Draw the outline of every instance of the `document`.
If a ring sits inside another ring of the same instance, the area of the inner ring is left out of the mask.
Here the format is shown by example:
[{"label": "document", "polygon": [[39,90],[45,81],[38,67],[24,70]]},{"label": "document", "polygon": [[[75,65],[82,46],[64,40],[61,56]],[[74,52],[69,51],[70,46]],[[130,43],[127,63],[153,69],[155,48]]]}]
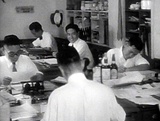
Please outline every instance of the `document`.
[{"label": "document", "polygon": [[126,72],[123,74],[121,74],[120,78],[116,79],[114,79],[106,81],[105,82],[104,84],[111,87],[122,85],[124,85],[138,83],[142,82],[142,80],[143,80],[145,76],[140,73],[141,72],[135,71],[131,71],[133,72]]},{"label": "document", "polygon": [[66,84],[67,82],[67,81],[64,77],[60,76],[59,76],[56,78],[51,80],[51,82],[61,83]]},{"label": "document", "polygon": [[156,87],[156,84],[152,83],[154,84],[147,84],[141,85],[135,84],[126,86],[114,87],[112,89],[115,95],[119,98],[126,99],[133,102],[137,104],[147,104],[151,105],[160,104],[160,98],[156,98],[160,95],[160,87],[158,83]]},{"label": "document", "polygon": [[36,109],[31,106],[31,104],[27,103],[25,103],[20,106],[11,107],[11,119],[14,121],[21,119],[29,118],[34,117],[38,114],[36,113],[39,113]]},{"label": "document", "polygon": [[144,104],[153,105],[160,104],[160,100],[157,99],[151,96],[144,97],[136,96],[138,97],[133,97],[129,99],[131,101],[137,104]]}]

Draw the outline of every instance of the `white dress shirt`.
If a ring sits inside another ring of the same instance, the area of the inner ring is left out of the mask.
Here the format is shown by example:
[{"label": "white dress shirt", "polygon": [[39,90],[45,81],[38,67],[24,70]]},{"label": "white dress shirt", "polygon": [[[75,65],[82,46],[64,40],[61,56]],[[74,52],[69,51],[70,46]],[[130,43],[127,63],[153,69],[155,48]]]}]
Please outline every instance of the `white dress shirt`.
[{"label": "white dress shirt", "polygon": [[116,48],[108,50],[108,52],[103,55],[105,55],[103,59],[107,56],[108,62],[108,64],[111,64],[112,62],[112,55],[115,54],[115,60],[118,67],[119,67],[123,66],[127,68],[137,66],[143,64],[149,64],[149,63],[146,59],[142,57],[140,53],[135,56],[132,58],[125,60],[124,55],[123,57],[122,47],[118,48]]},{"label": "white dress shirt", "polygon": [[90,62],[87,68],[90,69],[92,69],[94,65],[94,60],[91,52],[86,42],[83,40],[79,38],[78,39],[78,40],[73,43],[69,43],[70,47],[72,44],[75,49],[76,49],[79,54],[81,59],[86,58],[88,58]]},{"label": "white dress shirt", "polygon": [[68,82],[67,84],[59,88],[52,92],[49,98],[48,104],[44,117],[43,121],[112,121],[110,120],[117,121],[124,121],[125,119],[125,113],[122,107],[118,104],[114,95],[111,89],[108,87],[104,85],[94,82],[90,80],[87,80],[83,73],[75,73],[69,77]]},{"label": "white dress shirt", "polygon": [[12,82],[19,82],[25,80],[29,80],[31,76],[35,75],[37,73],[42,73],[40,72],[39,72],[36,66],[28,56],[24,55],[20,55],[18,60],[17,61],[15,65],[17,70],[17,72],[12,72],[13,65],[10,60],[7,60],[9,59],[5,56],[1,56],[0,59],[0,81],[2,81],[4,77],[10,77],[12,78]]},{"label": "white dress shirt", "polygon": [[43,32],[42,35],[42,39],[38,38],[34,41],[31,43],[35,46],[39,46],[43,48],[48,47],[50,47],[52,50],[57,52],[57,46],[56,41],[52,35],[48,32]]}]

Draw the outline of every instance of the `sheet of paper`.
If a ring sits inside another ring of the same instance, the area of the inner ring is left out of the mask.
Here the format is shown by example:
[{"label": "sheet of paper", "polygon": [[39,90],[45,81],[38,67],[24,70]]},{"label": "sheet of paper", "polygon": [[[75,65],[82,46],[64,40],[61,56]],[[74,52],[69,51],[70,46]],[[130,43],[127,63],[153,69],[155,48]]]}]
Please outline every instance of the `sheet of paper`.
[{"label": "sheet of paper", "polygon": [[[20,83],[18,84],[13,84],[11,85],[12,89],[12,93],[13,95],[22,93],[22,84]],[[28,81],[29,81],[29,80],[28,79]]]},{"label": "sheet of paper", "polygon": [[140,95],[136,90],[132,88],[127,88],[129,89],[113,89],[114,94],[119,98],[129,99],[133,97],[140,96]]},{"label": "sheet of paper", "polygon": [[13,120],[17,120],[27,118],[33,117],[37,115],[37,113],[40,113],[28,103],[24,103],[23,105],[19,106],[11,107],[11,119]]},{"label": "sheet of paper", "polygon": [[146,97],[148,95],[154,95],[159,94],[160,90],[160,88],[152,88],[148,89],[143,89],[139,92],[141,96]]},{"label": "sheet of paper", "polygon": [[133,97],[129,99],[131,101],[137,104],[146,104],[151,105],[160,104],[160,100],[157,99],[151,96],[143,97],[144,98],[140,97],[136,96],[138,97]]},{"label": "sheet of paper", "polygon": [[160,87],[154,87],[150,84],[140,85],[135,84],[133,85],[128,86],[116,87],[112,88],[115,95],[119,98],[123,98],[131,101],[137,104],[152,104],[150,105],[158,104],[160,103],[160,99],[159,101],[158,98],[153,97],[152,95],[159,95],[160,93]]},{"label": "sheet of paper", "polygon": [[51,65],[53,64],[57,64],[57,59],[55,58],[48,58],[50,59],[45,59],[33,60],[36,62],[47,63]]},{"label": "sheet of paper", "polygon": [[51,80],[51,82],[63,83],[66,84],[67,82],[67,80],[63,77],[59,76],[56,78]]},{"label": "sheet of paper", "polygon": [[142,81],[144,77],[145,76],[140,73],[141,72],[136,71],[132,71],[134,72],[126,72],[122,74],[118,77],[121,77],[117,79],[112,79],[105,81],[104,80],[104,84],[110,87],[119,86],[120,85],[124,85],[138,83]]}]

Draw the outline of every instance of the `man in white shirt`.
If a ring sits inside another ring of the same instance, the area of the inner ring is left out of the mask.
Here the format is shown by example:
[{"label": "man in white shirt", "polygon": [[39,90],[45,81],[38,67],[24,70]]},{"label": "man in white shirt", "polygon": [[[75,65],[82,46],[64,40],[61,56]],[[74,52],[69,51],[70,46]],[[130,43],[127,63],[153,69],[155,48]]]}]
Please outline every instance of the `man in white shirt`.
[{"label": "man in white shirt", "polygon": [[69,46],[72,46],[76,49],[80,56],[81,60],[86,59],[84,58],[89,59],[89,66],[88,64],[87,69],[88,71],[92,70],[92,69],[94,66],[94,60],[91,52],[86,42],[83,40],[79,38],[79,29],[77,25],[75,24],[68,24],[65,29],[67,34],[67,37],[70,43],[69,42]]},{"label": "man in white shirt", "polygon": [[83,73],[79,54],[77,52],[74,47],[67,46],[65,49],[57,54],[57,59],[59,66],[60,69],[63,75],[68,82],[67,84],[53,91],[50,96],[48,101],[48,105],[46,111],[44,115],[43,121],[124,121],[125,119],[125,113],[122,107],[118,104],[114,95],[112,91],[109,87],[106,86],[87,79]]},{"label": "man in white shirt", "polygon": [[125,42],[123,46],[119,48],[110,49],[109,51],[105,53],[103,59],[102,58],[102,63],[104,63],[104,59],[108,59],[108,64],[111,64],[112,62],[112,55],[115,54],[115,60],[120,72],[129,71],[141,71],[148,70],[150,68],[150,64],[149,63],[146,59],[141,56],[140,52],[142,51],[143,47],[143,43],[139,37],[135,36],[133,38],[132,36],[129,40],[125,40]]},{"label": "man in white shirt", "polygon": [[32,34],[36,37],[38,38],[34,41],[31,43],[35,46],[33,47],[40,47],[45,49],[46,50],[51,51],[55,53],[58,51],[57,46],[57,45],[56,41],[52,35],[48,32],[43,31],[41,24],[38,22],[34,22],[30,24],[29,28]]},{"label": "man in white shirt", "polygon": [[36,66],[28,56],[24,55],[22,55],[22,50],[20,48],[21,41],[19,39],[16,35],[9,35],[4,38],[4,46],[3,44],[4,53],[5,55],[0,57],[0,83],[5,83],[5,81],[19,82],[24,80],[28,80],[33,79],[42,80],[43,78],[43,74],[40,72],[38,70]]}]

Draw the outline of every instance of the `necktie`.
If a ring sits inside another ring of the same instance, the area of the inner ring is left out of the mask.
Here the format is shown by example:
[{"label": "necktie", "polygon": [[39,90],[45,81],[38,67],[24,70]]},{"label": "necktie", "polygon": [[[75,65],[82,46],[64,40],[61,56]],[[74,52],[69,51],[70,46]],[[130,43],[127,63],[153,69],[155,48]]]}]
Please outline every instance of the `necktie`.
[{"label": "necktie", "polygon": [[15,67],[15,62],[11,63],[13,64],[12,72],[17,72],[16,65]]}]

